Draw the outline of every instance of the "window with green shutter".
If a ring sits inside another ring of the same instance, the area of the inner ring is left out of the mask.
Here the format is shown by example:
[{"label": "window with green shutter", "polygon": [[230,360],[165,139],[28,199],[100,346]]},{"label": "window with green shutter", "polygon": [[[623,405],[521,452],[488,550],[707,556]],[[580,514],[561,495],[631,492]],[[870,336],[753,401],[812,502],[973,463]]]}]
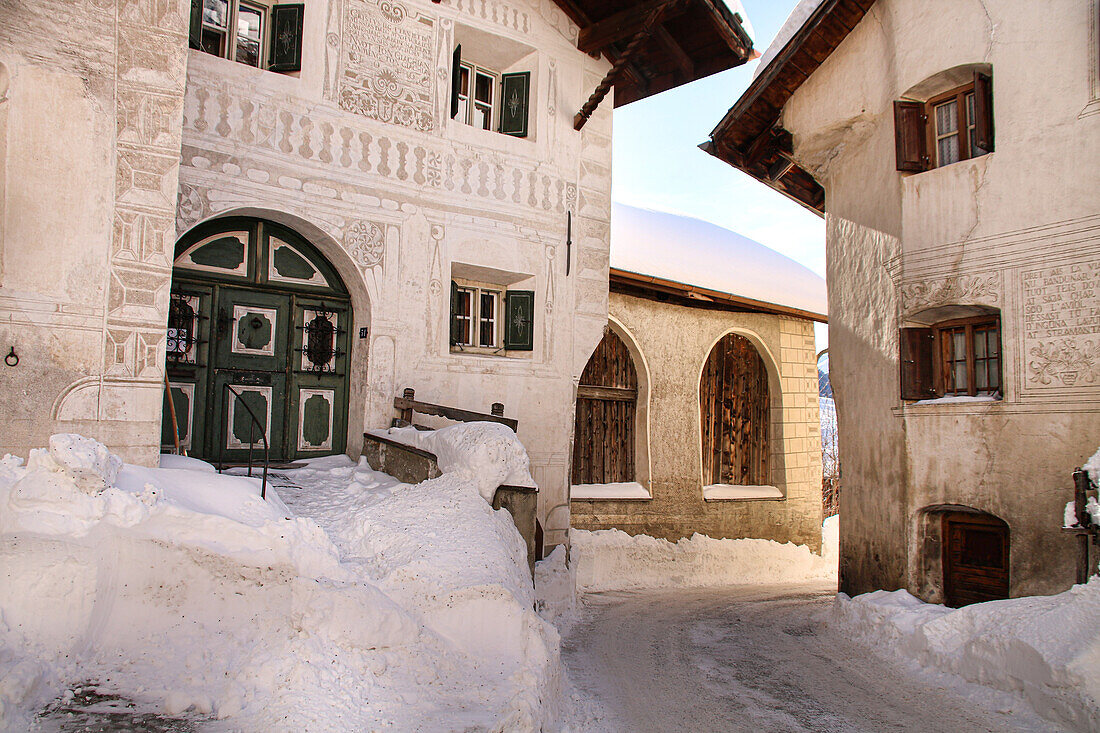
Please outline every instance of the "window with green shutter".
[{"label": "window with green shutter", "polygon": [[519,137],[526,137],[528,133],[528,110],[529,102],[530,72],[520,72],[522,73],[502,74],[501,79],[501,119],[500,132]]},{"label": "window with green shutter", "polygon": [[528,351],[533,350],[534,329],[534,292],[523,290],[510,290],[506,293],[505,304],[505,321],[504,328],[506,349]]}]

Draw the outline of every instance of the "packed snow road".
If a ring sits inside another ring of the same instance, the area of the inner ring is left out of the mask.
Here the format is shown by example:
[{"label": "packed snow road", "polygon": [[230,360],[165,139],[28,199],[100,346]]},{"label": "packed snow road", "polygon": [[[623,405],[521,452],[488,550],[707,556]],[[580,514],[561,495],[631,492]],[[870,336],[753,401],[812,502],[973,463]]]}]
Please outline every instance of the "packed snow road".
[{"label": "packed snow road", "polygon": [[603,593],[585,597],[585,613],[563,640],[563,660],[574,688],[568,729],[575,732],[719,731],[838,731],[978,731],[1057,730],[1013,697],[949,677],[922,672],[871,656],[867,648],[842,638],[820,618],[830,605],[836,587],[823,582],[810,585]]}]

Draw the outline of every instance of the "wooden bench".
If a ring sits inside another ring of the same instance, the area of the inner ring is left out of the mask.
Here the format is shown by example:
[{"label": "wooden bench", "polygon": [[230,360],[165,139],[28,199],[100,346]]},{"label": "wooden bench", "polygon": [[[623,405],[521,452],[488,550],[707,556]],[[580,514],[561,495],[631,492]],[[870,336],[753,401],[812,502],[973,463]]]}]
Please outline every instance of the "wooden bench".
[{"label": "wooden bench", "polygon": [[[373,470],[381,471],[407,483],[418,483],[441,475],[436,456],[432,453],[368,431],[364,436],[362,453]],[[496,489],[492,503],[494,509],[504,509],[509,512],[527,547],[528,564],[533,574],[535,560],[539,559],[542,551],[541,528],[537,520],[537,488],[503,485]],[[429,403],[416,401],[414,389],[404,389],[403,396],[395,398],[394,406],[401,416],[393,420],[392,427],[412,427],[422,430],[433,429],[413,423],[414,413],[426,414],[463,422],[487,421],[504,424],[515,432],[518,426],[517,420],[503,416],[504,407],[503,403],[494,403],[489,414],[481,413]]]},{"label": "wooden bench", "polygon": [[415,427],[426,431],[432,428],[413,424],[414,413],[418,413],[442,417],[452,420],[462,422],[488,421],[503,424],[510,428],[513,432],[517,432],[518,420],[504,417],[504,403],[492,403],[490,414],[482,413],[430,403],[415,400],[415,391],[411,388],[406,388],[403,392],[403,396],[394,398],[394,408],[400,413],[400,417],[393,420],[392,427]]}]

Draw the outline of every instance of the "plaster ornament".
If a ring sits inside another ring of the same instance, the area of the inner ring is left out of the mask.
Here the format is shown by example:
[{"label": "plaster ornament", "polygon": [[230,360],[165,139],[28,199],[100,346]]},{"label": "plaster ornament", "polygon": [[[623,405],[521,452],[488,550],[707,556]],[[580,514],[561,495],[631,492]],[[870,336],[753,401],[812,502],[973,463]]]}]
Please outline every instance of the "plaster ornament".
[{"label": "plaster ornament", "polygon": [[997,275],[987,276],[952,276],[941,279],[921,281],[903,285],[901,289],[903,308],[903,312],[910,313],[932,307],[946,305],[998,304],[1000,300]]},{"label": "plaster ornament", "polygon": [[1045,342],[1033,347],[1028,351],[1031,358],[1028,364],[1028,382],[1049,385],[1056,380],[1066,387],[1089,385],[1100,383],[1100,341],[1085,340],[1082,344],[1069,339],[1057,341]]},{"label": "plaster ornament", "polygon": [[376,223],[359,220],[349,225],[345,233],[344,240],[345,248],[362,267],[371,268],[381,265],[384,259],[385,243],[384,228]]}]

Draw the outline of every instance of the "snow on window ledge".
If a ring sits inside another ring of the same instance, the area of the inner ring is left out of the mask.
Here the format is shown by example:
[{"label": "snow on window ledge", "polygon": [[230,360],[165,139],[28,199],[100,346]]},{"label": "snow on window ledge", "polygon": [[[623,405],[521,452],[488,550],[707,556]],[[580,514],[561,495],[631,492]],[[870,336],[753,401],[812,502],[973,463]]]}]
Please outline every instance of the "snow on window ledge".
[{"label": "snow on window ledge", "polygon": [[638,482],[619,482],[617,483],[572,485],[570,496],[571,500],[583,500],[587,501],[600,500],[648,500],[652,498],[650,492]]},{"label": "snow on window ledge", "polygon": [[734,501],[757,500],[780,500],[784,498],[783,494],[777,487],[769,486],[715,484],[703,486],[704,501]]},{"label": "snow on window ledge", "polygon": [[910,403],[911,406],[942,404],[977,403],[983,403],[998,402],[1002,401],[1002,397],[990,395],[968,396],[953,396],[941,397],[932,399],[920,400]]}]

